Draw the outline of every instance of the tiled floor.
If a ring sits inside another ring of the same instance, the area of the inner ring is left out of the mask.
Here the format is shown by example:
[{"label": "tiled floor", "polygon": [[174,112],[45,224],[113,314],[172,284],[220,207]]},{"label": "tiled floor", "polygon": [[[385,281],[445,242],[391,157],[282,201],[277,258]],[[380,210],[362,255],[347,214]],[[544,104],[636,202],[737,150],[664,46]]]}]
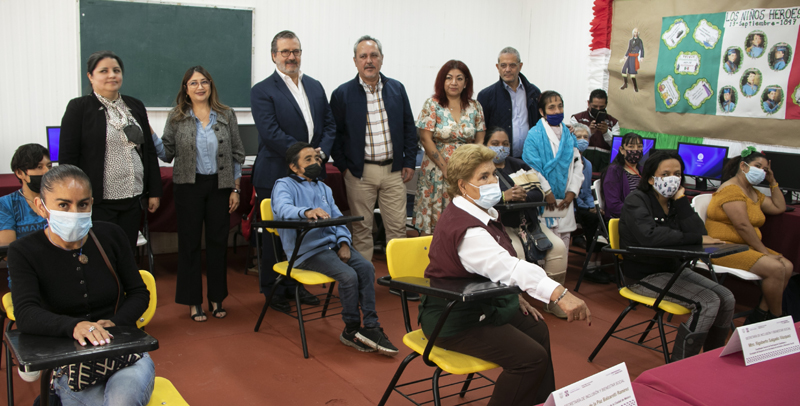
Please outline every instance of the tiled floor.
[{"label": "tiled floor", "polygon": [[[170,379],[190,405],[322,405],[349,406],[376,405],[401,360],[411,352],[401,343],[404,332],[399,298],[383,287],[376,287],[377,306],[381,323],[402,354],[394,358],[358,352],[341,344],[337,338],[343,327],[339,316],[306,324],[310,359],[303,359],[297,322],[288,316],[270,310],[257,334],[253,329],[264,300],[257,287],[257,277],[244,274],[245,252],[240,248],[237,255],[230,251],[228,281],[230,295],[223,304],[230,314],[222,321],[209,317],[209,322],[197,323],[190,320],[188,307],[174,303],[176,255],[157,255],[155,273],[158,291],[157,314],[146,330],[160,341],[160,349],[151,353],[158,375]],[[626,304],[612,284],[600,285],[584,282],[578,295],[587,302],[593,315],[593,323],[567,323],[550,315],[545,316],[550,330],[557,386],[561,387],[624,361],[633,379],[645,370],[664,364],[661,354],[615,340],[609,341],[592,364],[587,361],[588,356]],[[15,405],[31,405],[38,392],[38,383],[24,383],[12,369],[15,383]],[[417,359],[406,370],[403,381],[431,376],[433,370]],[[574,287],[583,259],[583,255],[571,254],[566,287]],[[377,276],[387,275],[384,257],[376,254],[374,260]],[[757,296],[759,292],[752,286],[739,286],[736,297]],[[642,309],[627,316],[632,321],[650,317],[649,309]],[[392,405],[410,404],[394,393],[387,404]],[[6,399],[6,386],[0,383],[0,398]],[[0,377],[5,383],[5,359],[3,359]],[[311,292],[322,293],[322,287],[310,287]],[[488,389],[467,396],[481,397]],[[411,313],[415,320],[417,311],[414,303]],[[498,370],[487,373],[495,378]],[[459,403],[451,399],[446,404]]]}]

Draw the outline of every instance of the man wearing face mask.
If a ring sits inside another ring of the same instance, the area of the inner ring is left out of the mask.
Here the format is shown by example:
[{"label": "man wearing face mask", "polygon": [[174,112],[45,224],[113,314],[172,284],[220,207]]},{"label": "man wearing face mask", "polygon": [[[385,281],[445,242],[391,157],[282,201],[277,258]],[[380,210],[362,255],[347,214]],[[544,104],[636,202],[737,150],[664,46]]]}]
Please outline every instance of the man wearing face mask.
[{"label": "man wearing face mask", "polygon": [[[310,270],[324,274],[336,280],[338,284],[345,328],[340,336],[340,342],[363,352],[377,352],[392,357],[398,353],[380,326],[375,308],[375,294],[374,290],[375,272],[372,263],[363,258],[358,251],[352,249],[352,237],[345,225],[314,229],[307,233],[298,250],[297,268]],[[331,188],[317,180],[321,172],[321,161],[311,144],[299,142],[288,148],[285,159],[291,174],[276,181],[272,196],[272,208],[275,220],[322,219],[342,216],[333,199]],[[279,232],[287,258],[294,252],[297,231],[286,229]],[[359,310],[363,313],[363,328]]]},{"label": "man wearing face mask", "polygon": [[608,102],[608,95],[603,89],[596,89],[591,92],[588,102],[587,109],[583,112],[572,115],[570,119],[570,126],[578,123],[586,125],[591,131],[588,148],[583,154],[586,159],[592,163],[593,170],[599,172],[606,168],[609,164],[611,152],[611,145],[613,137],[620,135],[620,127],[617,119],[607,113],[606,109]]},{"label": "man wearing face mask", "polygon": [[11,161],[11,169],[22,185],[20,189],[10,194],[0,198],[0,245],[8,245],[13,241],[39,230],[45,229],[48,221],[37,214],[34,204],[34,199],[40,196],[40,184],[42,176],[49,171],[52,166],[47,149],[39,144],[26,144],[19,147],[15,152]]}]

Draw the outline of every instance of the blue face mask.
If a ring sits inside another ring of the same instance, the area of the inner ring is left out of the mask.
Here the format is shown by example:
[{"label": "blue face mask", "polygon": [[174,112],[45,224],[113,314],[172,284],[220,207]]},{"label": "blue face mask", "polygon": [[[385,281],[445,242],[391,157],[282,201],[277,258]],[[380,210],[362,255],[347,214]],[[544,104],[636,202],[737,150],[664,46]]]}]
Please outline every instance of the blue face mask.
[{"label": "blue face mask", "polygon": [[576,141],[576,146],[580,152],[584,152],[588,147],[589,145],[589,141],[585,139],[580,139]]},{"label": "blue face mask", "polygon": [[45,209],[50,215],[48,220],[48,224],[52,232],[66,242],[75,242],[84,238],[92,227],[91,212],[82,212],[78,213],[59,211],[51,211],[43,204]]},{"label": "blue face mask", "polygon": [[562,113],[558,113],[560,114],[550,115],[551,114],[546,115],[546,121],[552,126],[556,126],[562,123],[564,118],[564,114]]},{"label": "blue face mask", "polygon": [[500,202],[502,196],[502,192],[500,188],[499,183],[495,182],[496,183],[492,183],[479,186],[476,186],[470,183],[469,184],[474,187],[478,188],[480,192],[480,197],[477,201],[466,195],[465,196],[474,202],[479,206],[485,209],[488,209]]},{"label": "blue face mask", "polygon": [[510,147],[506,146],[489,146],[490,149],[496,153],[495,159],[494,157],[492,161],[496,164],[502,163],[508,156],[510,152]]},{"label": "blue face mask", "polygon": [[749,171],[745,174],[748,181],[751,185],[757,185],[761,183],[765,179],[766,173],[763,169],[747,165],[750,167]]}]

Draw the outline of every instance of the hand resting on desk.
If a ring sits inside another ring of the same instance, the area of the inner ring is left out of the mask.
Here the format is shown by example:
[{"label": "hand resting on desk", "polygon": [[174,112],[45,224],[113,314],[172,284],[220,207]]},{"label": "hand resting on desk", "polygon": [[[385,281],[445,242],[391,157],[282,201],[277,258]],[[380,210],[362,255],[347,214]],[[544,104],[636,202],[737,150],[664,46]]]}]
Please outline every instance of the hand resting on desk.
[{"label": "hand resting on desk", "polygon": [[73,337],[83,346],[85,346],[87,340],[95,346],[109,344],[113,336],[104,329],[107,327],[113,327],[114,323],[109,320],[98,320],[97,322],[83,321],[78,323],[73,330]]},{"label": "hand resting on desk", "polygon": [[711,237],[707,235],[703,235],[702,238],[702,243],[705,244],[725,244],[725,242],[716,238]]},{"label": "hand resting on desk", "polygon": [[308,210],[304,213],[307,218],[312,219],[326,219],[330,218],[330,214],[329,214],[322,209],[320,208],[316,208],[314,209]]}]

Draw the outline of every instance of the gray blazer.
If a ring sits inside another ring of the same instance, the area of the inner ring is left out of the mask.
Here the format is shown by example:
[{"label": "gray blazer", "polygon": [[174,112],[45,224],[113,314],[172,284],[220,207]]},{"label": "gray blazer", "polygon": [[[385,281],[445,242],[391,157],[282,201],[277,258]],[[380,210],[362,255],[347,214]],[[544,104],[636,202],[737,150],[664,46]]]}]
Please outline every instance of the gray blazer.
[{"label": "gray blazer", "polygon": [[[162,136],[162,140],[165,151],[165,161],[170,162],[175,158],[173,173],[173,182],[177,184],[195,184],[195,177],[197,161],[196,156],[196,124],[191,115],[185,115],[182,119],[172,120],[176,113],[173,109],[168,116],[166,125]],[[234,111],[230,109],[217,113],[217,123],[214,128],[219,143],[217,160],[218,168],[218,185],[219,189],[235,187],[233,161],[243,164],[245,159],[245,154],[242,142],[239,135],[238,124]]]}]

